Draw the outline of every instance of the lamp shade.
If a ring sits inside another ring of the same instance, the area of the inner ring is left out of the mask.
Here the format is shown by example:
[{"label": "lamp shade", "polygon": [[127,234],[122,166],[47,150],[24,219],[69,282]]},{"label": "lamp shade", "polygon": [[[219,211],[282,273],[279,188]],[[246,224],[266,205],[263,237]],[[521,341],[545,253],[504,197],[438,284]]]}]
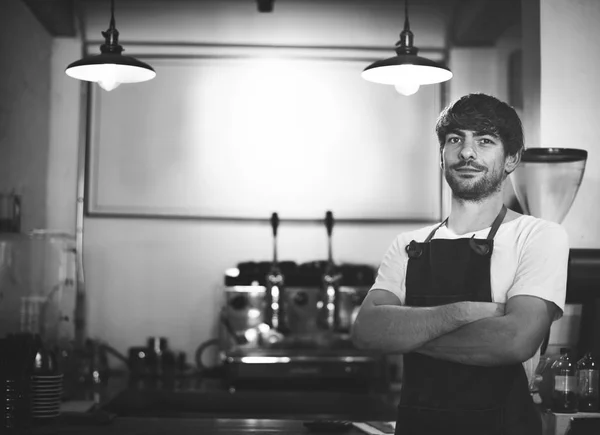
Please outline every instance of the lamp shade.
[{"label": "lamp shade", "polygon": [[410,28],[408,13],[408,0],[405,0],[405,17],[404,28],[400,34],[400,38],[395,47],[396,56],[374,62],[365,68],[361,75],[364,80],[380,84],[394,85],[397,91],[404,95],[411,95],[417,92],[420,86],[444,82],[451,79],[454,75],[448,68],[436,62],[418,55],[418,48],[413,45],[414,35]]},{"label": "lamp shade", "polygon": [[101,33],[105,39],[105,43],[100,46],[101,54],[89,57],[73,62],[66,68],[65,73],[69,76],[73,78],[85,81],[96,82],[106,91],[111,91],[117,87],[122,83],[134,83],[147,81],[153,79],[157,74],[151,66],[132,57],[121,55],[124,50],[119,43],[119,33],[115,26],[114,7],[114,0],[111,0],[111,17],[108,30]]},{"label": "lamp shade", "polygon": [[71,63],[65,71],[67,75],[76,79],[93,82],[97,82],[104,89],[108,91],[114,89],[121,83],[134,83],[147,81],[153,79],[157,74],[151,66],[130,56],[125,56],[119,53],[113,53],[107,52],[95,56],[91,56]]},{"label": "lamp shade", "polygon": [[379,60],[366,67],[362,72],[362,76],[365,80],[380,84],[395,85],[399,83],[408,82],[424,85],[443,82],[451,79],[453,75],[449,69],[429,59],[413,54],[401,54],[387,59]]}]

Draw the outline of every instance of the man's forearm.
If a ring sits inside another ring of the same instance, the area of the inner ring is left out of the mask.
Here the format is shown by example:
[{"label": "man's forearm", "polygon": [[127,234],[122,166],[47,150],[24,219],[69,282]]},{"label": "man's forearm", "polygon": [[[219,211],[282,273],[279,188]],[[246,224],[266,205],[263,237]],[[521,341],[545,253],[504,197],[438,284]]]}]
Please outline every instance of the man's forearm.
[{"label": "man's forearm", "polygon": [[487,318],[468,324],[426,343],[413,351],[436,358],[466,364],[482,366],[497,366],[521,362],[529,358],[519,347],[518,332],[514,322],[507,316]]},{"label": "man's forearm", "polygon": [[421,347],[428,342],[453,331],[472,322],[488,317],[503,315],[503,310],[499,304],[480,302],[459,302],[451,304],[432,307],[412,307],[392,305],[381,305],[372,307],[360,313],[353,326],[353,341],[359,347],[393,353],[406,353]]}]

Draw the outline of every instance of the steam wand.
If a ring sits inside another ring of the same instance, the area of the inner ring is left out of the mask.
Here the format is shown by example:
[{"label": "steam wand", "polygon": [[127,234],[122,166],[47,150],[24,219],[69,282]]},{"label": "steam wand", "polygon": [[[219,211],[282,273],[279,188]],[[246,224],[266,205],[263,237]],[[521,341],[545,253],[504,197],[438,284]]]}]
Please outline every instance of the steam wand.
[{"label": "steam wand", "polygon": [[339,282],[341,278],[341,274],[336,274],[336,268],[333,260],[332,249],[332,234],[334,223],[333,213],[327,210],[325,218],[325,225],[327,230],[328,240],[328,260],[325,272],[323,278],[323,287],[324,295],[322,295],[322,299],[324,299],[324,303],[325,321],[327,329],[331,331],[336,327],[336,304],[339,298]]},{"label": "steam wand", "polygon": [[270,220],[273,233],[273,259],[269,273],[267,276],[268,305],[267,309],[269,314],[267,317],[267,323],[274,329],[279,329],[280,325],[280,296],[284,279],[278,264],[277,247],[277,231],[279,224],[278,213],[273,213]]}]

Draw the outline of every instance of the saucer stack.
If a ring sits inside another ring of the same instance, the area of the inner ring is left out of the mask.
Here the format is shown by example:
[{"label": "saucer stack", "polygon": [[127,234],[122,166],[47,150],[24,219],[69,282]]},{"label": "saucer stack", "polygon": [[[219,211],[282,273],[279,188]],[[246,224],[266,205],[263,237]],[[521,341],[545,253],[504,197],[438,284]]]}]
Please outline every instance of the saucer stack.
[{"label": "saucer stack", "polygon": [[46,376],[35,375],[31,377],[30,389],[31,411],[31,417],[35,419],[46,419],[58,417],[60,414],[60,407],[62,392],[63,374],[56,375],[44,375]]}]

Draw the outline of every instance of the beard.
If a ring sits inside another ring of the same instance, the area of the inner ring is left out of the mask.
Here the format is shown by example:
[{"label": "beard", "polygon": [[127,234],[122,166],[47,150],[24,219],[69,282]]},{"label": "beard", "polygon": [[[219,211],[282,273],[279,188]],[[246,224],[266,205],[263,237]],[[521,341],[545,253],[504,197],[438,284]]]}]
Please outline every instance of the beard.
[{"label": "beard", "polygon": [[452,170],[469,165],[460,164],[444,170],[444,176],[455,197],[466,202],[480,202],[491,195],[500,191],[504,177],[503,171],[490,171],[486,168],[482,166],[471,164],[474,168],[482,171],[477,181],[463,178],[455,174]]}]

